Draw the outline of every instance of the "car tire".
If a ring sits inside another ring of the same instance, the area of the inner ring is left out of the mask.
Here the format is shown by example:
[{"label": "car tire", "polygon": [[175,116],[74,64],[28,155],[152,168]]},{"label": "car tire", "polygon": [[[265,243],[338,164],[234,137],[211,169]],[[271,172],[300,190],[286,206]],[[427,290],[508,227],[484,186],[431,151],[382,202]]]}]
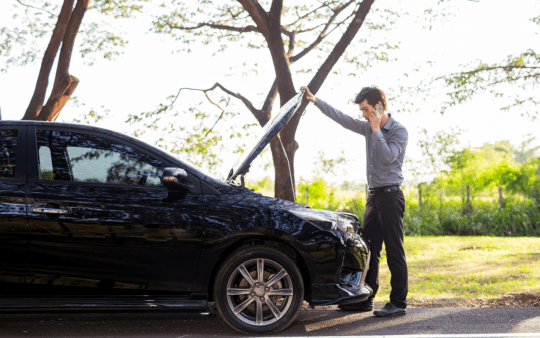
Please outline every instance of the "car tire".
[{"label": "car tire", "polygon": [[[303,303],[304,287],[302,276],[296,265],[288,256],[273,248],[258,246],[254,246],[239,249],[229,256],[219,269],[214,287],[214,297],[217,309],[224,321],[235,330],[247,334],[263,334],[274,333],[284,330],[295,320]],[[262,273],[262,284],[259,278]]]}]

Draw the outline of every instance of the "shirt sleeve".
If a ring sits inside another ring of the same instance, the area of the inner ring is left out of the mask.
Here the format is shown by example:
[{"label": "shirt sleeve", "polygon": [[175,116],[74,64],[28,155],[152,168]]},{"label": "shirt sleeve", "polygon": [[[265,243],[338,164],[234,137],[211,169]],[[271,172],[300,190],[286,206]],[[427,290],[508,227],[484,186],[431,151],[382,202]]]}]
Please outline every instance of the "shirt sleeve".
[{"label": "shirt sleeve", "polygon": [[387,141],[380,130],[372,133],[373,143],[375,150],[380,156],[383,164],[388,165],[394,162],[398,158],[400,154],[405,152],[406,147],[408,140],[408,133],[404,126],[394,131]]},{"label": "shirt sleeve", "polygon": [[369,123],[352,117],[334,108],[321,99],[314,105],[321,110],[321,112],[345,128],[357,133],[361,134],[365,136],[367,135],[369,128]]}]

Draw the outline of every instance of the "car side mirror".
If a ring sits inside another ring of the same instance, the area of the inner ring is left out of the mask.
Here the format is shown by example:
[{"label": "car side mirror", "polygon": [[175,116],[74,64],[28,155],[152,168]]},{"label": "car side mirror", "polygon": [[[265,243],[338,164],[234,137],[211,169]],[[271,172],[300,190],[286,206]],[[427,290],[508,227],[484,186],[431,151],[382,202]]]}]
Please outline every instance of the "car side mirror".
[{"label": "car side mirror", "polygon": [[166,187],[170,190],[175,191],[188,192],[192,192],[195,188],[187,178],[188,176],[186,170],[179,168],[169,167],[164,169],[161,181],[165,187]]}]

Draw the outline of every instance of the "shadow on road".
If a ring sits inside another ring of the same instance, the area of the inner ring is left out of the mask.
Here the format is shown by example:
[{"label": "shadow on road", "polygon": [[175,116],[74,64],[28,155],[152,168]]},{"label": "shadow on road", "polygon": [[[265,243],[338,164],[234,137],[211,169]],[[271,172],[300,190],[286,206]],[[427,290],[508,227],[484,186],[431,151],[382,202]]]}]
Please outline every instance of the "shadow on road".
[{"label": "shadow on road", "polygon": [[[435,334],[479,334],[502,333],[540,333],[540,308],[453,308],[409,309],[406,316],[387,318],[374,317],[371,313],[354,313],[337,310],[333,311],[321,310],[301,311],[295,323],[288,329],[274,336],[325,336]],[[217,315],[204,316],[197,314],[186,314],[162,312],[108,313],[66,313],[0,314],[0,337],[72,337],[76,338],[89,337],[173,337],[177,338],[200,337],[246,337],[229,328]]]}]

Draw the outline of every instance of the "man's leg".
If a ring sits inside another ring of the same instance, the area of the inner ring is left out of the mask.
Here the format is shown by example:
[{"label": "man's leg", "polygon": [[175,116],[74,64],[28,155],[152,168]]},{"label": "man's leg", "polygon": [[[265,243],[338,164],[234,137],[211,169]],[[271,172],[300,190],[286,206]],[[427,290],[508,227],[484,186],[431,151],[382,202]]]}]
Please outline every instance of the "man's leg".
[{"label": "man's leg", "polygon": [[386,248],[388,266],[391,273],[391,285],[390,302],[396,307],[405,309],[407,305],[406,299],[408,291],[408,273],[404,248],[403,229],[403,216],[405,209],[405,199],[402,191],[379,194],[374,204],[377,211],[379,221],[382,225],[384,241]]},{"label": "man's leg", "polygon": [[369,269],[365,281],[373,290],[372,299],[374,299],[379,287],[379,269],[380,255],[382,248],[383,236],[376,209],[374,206],[374,195],[370,195],[366,203],[366,208],[363,221],[363,231],[370,243],[371,258],[369,264]]}]

